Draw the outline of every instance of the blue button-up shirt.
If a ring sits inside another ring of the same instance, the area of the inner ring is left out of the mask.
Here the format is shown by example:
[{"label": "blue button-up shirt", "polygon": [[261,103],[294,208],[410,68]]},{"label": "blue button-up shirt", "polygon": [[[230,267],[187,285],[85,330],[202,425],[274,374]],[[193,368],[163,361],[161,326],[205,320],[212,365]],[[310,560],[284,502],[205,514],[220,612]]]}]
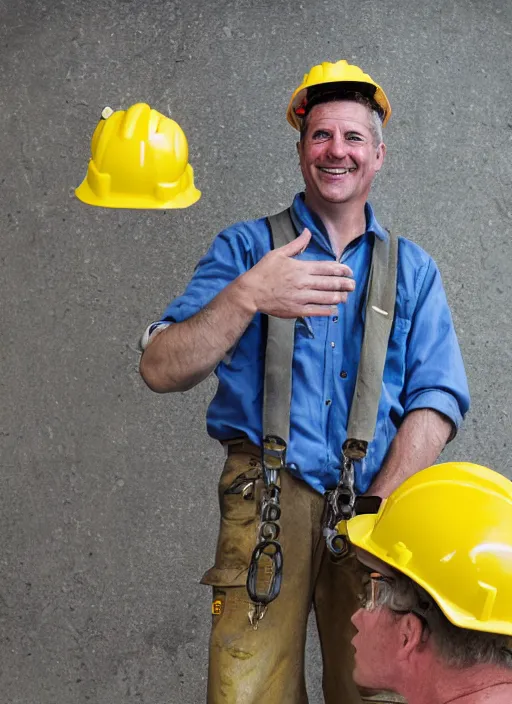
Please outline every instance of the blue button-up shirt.
[{"label": "blue button-up shirt", "polygon": [[[418,246],[404,238],[399,238],[396,309],[385,364],[375,435],[364,461],[355,463],[356,489],[361,493],[367,490],[379,469],[405,415],[414,409],[432,408],[447,416],[457,429],[469,406],[469,393],[462,359],[440,275],[435,262]],[[366,293],[374,236],[383,239],[389,236],[376,220],[371,207],[366,204],[366,232],[347,246],[340,260],[353,270],[356,288],[333,316],[299,319],[296,324],[293,366],[290,434],[287,461],[296,465],[295,473],[320,493],[336,485],[339,478],[341,449],[345,439],[350,407],[354,391],[364,327]],[[257,313],[235,347],[217,367],[218,388],[207,412],[208,434],[221,441],[245,435],[254,443],[261,445],[263,369],[265,343],[261,315]],[[236,224],[220,233],[199,263],[185,292],[168,306],[160,320],[168,323],[181,322],[193,316],[239,275],[247,271],[272,248],[267,219],[263,218]],[[303,194],[297,194],[291,207],[292,218],[298,233],[306,226],[312,233],[311,241],[300,258],[307,260],[336,260],[323,222],[305,205]]]}]

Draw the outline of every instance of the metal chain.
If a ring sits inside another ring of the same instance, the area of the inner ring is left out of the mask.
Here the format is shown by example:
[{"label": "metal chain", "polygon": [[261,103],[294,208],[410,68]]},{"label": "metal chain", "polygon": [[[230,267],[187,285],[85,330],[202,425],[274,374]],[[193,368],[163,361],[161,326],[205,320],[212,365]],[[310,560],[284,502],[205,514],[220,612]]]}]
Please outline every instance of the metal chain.
[{"label": "metal chain", "polygon": [[[252,555],[248,573],[246,586],[252,605],[248,615],[252,626],[256,630],[259,622],[264,616],[269,605],[279,594],[282,580],[283,558],[282,548],[279,541],[281,509],[280,503],[281,481],[280,472],[286,467],[286,443],[276,436],[268,436],[263,440],[262,453],[262,461],[263,477],[265,486],[261,500],[260,523],[258,531],[257,543]],[[259,562],[262,558],[266,558],[263,565]]]},{"label": "metal chain", "polygon": [[[354,486],[355,480],[354,461],[363,459],[367,453],[367,442],[354,439],[347,439],[344,444],[341,455],[342,467],[338,484],[334,490],[326,492],[326,501],[323,520],[323,531],[329,551],[338,559],[348,556],[350,552],[350,545],[347,534],[343,532],[347,522],[354,516],[364,513],[377,513],[382,500],[379,496],[356,496]],[[343,521],[343,528],[337,525]]]},{"label": "metal chain", "polygon": [[354,468],[353,459],[347,456],[342,451],[342,469],[340,473],[340,479],[335,489],[330,491],[326,492],[326,501],[323,522],[323,534],[326,540],[327,547],[332,554],[338,558],[346,557],[350,551],[347,538],[339,533],[335,526],[341,521],[346,521],[353,517],[356,498],[354,487]]},{"label": "metal chain", "polygon": [[[248,616],[251,624],[255,630],[267,611],[268,606],[280,594],[283,566],[283,551],[279,541],[281,509],[280,501],[281,485],[281,473],[286,467],[286,443],[278,436],[268,436],[263,440],[262,453],[262,465],[264,485],[261,501],[260,520],[256,545],[252,554],[246,582],[247,591],[252,603]],[[346,441],[341,455],[342,465],[339,481],[335,489],[327,492],[323,521],[323,531],[328,549],[338,560],[350,554],[350,545],[347,537],[337,529],[338,522],[350,520],[357,512],[356,505],[367,503],[367,509],[360,512],[377,512],[380,501],[380,497],[357,497],[354,488],[355,477],[354,470],[354,460],[363,458],[366,453],[366,443],[356,440]],[[261,561],[265,557],[263,566]]]}]

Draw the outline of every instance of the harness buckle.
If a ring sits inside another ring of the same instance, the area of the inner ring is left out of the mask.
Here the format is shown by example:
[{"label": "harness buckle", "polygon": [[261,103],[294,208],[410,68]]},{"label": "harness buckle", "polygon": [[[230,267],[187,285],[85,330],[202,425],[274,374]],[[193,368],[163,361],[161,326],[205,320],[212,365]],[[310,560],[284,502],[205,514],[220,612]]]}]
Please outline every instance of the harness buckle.
[{"label": "harness buckle", "polygon": [[359,440],[354,438],[348,438],[343,445],[343,455],[344,457],[353,461],[362,459],[366,456],[368,447],[368,442],[363,440]]},{"label": "harness buckle", "polygon": [[268,435],[263,439],[262,448],[262,456],[263,478],[267,487],[275,486],[279,486],[279,471],[284,470],[286,465],[286,454],[287,444],[280,436]]}]

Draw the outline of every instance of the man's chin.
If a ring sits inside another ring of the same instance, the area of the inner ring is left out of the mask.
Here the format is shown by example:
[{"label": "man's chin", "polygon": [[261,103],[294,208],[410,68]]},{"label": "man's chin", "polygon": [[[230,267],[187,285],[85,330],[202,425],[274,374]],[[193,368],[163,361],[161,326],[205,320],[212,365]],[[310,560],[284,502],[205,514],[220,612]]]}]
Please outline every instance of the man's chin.
[{"label": "man's chin", "polygon": [[332,204],[336,204],[340,205],[344,204],[353,203],[360,201],[364,203],[366,198],[362,198],[360,194],[352,190],[346,189],[322,189],[320,192],[321,199],[325,202]]},{"label": "man's chin", "polygon": [[341,204],[347,202],[351,199],[350,194],[335,192],[325,192],[321,194],[324,200],[330,203],[337,204]]},{"label": "man's chin", "polygon": [[358,688],[361,695],[364,696],[370,696],[376,692],[376,691],[380,691],[373,680],[360,669],[356,663],[353,673],[353,679]]},{"label": "man's chin", "polygon": [[359,686],[357,687],[367,687],[368,685],[366,679],[360,669],[356,663],[353,673],[353,678],[354,682]]}]

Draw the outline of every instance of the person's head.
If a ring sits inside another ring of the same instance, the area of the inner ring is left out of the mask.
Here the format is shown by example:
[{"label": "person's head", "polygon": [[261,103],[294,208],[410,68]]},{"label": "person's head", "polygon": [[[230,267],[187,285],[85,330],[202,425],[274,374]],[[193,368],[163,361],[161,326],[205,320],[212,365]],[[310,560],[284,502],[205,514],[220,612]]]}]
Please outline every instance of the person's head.
[{"label": "person's head", "polygon": [[[432,677],[432,662],[437,662],[443,669],[452,668],[459,671],[479,666],[490,665],[508,669],[512,679],[512,638],[506,635],[461,628],[450,622],[430,594],[408,577],[387,567],[385,563],[374,561],[373,565],[381,568],[381,573],[370,567],[366,577],[361,598],[361,606],[351,619],[358,632],[352,641],[355,649],[355,661],[354,680],[361,686],[378,689],[382,688],[403,691],[407,686],[408,680],[423,672],[427,678]],[[365,557],[360,554],[359,559],[364,561]],[[418,687],[424,683],[416,681]]]},{"label": "person's head", "polygon": [[383,127],[382,123],[383,115],[382,110],[374,100],[360,91],[348,90],[341,88],[335,91],[319,92],[317,97],[309,100],[304,109],[304,115],[301,120],[300,125],[300,142],[304,141],[306,136],[311,114],[316,106],[339,102],[351,102],[356,103],[365,107],[369,116],[368,127],[371,134],[374,147],[377,148],[383,141]]},{"label": "person's head", "polygon": [[510,604],[512,589],[512,482],[492,470],[467,463],[445,463],[426,469],[409,478],[382,503],[377,515],[359,515],[347,522],[346,529],[357,556],[369,572],[362,606],[352,618],[357,631],[353,641],[355,649],[355,680],[361,686],[392,689],[401,692],[415,685],[414,678],[431,678],[444,669],[464,677],[477,668],[506,668],[512,680],[512,610]]},{"label": "person's head", "polygon": [[306,184],[306,196],[313,206],[323,202],[332,203],[354,203],[364,205],[374,177],[382,166],[386,149],[382,139],[382,127],[387,121],[391,113],[391,107],[382,89],[356,66],[352,66],[345,61],[340,61],[334,64],[326,63],[313,67],[293,95],[288,108],[287,119],[300,133],[300,140],[297,145],[302,173]]}]

